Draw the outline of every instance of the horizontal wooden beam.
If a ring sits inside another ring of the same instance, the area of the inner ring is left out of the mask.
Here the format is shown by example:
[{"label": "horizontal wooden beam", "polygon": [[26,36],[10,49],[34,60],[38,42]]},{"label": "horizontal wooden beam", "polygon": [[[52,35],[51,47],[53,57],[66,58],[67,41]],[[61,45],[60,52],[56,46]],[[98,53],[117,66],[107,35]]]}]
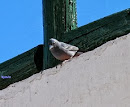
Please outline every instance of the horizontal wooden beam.
[{"label": "horizontal wooden beam", "polygon": [[5,88],[9,85],[16,82],[20,81],[27,78],[36,73],[40,72],[42,70],[43,62],[43,45],[38,45],[38,46],[26,52],[11,59],[5,62],[0,64],[0,90]]},{"label": "horizontal wooden beam", "polygon": [[62,36],[65,38],[62,38],[63,41],[71,44],[74,45],[78,46],[82,51],[88,51],[92,50],[101,45],[111,40],[126,34],[130,33],[130,9],[129,9],[122,11],[103,18],[99,20],[93,22],[84,26],[80,27],[77,29],[76,29],[64,34],[66,36]]}]

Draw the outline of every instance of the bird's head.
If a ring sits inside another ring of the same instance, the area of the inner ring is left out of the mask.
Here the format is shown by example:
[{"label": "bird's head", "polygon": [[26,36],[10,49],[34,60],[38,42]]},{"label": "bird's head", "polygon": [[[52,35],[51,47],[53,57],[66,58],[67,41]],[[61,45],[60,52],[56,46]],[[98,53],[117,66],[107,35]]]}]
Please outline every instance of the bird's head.
[{"label": "bird's head", "polygon": [[57,46],[59,42],[59,41],[53,38],[52,37],[49,41],[49,50],[50,50]]}]

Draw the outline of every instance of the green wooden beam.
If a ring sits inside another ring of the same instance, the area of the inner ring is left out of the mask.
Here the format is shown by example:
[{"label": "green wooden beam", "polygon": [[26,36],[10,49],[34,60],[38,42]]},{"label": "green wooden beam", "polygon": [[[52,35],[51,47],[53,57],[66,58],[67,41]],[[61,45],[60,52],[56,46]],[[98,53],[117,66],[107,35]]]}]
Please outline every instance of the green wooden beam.
[{"label": "green wooden beam", "polygon": [[[27,78],[36,73],[40,72],[43,68],[42,69],[43,61],[43,45],[40,45],[26,52],[11,59],[5,62],[0,64],[0,90],[5,88],[9,85],[16,82],[20,81]],[[11,76],[11,78],[5,79],[1,78],[1,76]]]},{"label": "green wooden beam", "polygon": [[108,41],[112,40],[123,35],[130,33],[130,9],[129,9],[122,11],[111,15],[103,18],[99,20],[95,21],[91,23],[78,28],[78,29],[73,30],[69,32],[65,33],[62,39],[63,42],[70,43],[70,44],[78,46],[80,49],[81,50],[86,52],[92,50],[101,45],[107,42]]},{"label": "green wooden beam", "polygon": [[43,0],[43,14],[44,22],[43,26],[44,28],[44,46],[45,44],[44,51],[44,66],[43,64],[44,69],[46,69],[52,67],[58,63],[58,62],[51,54],[48,48],[48,42],[50,38],[55,38],[59,40],[61,40],[61,38],[64,38],[64,33],[72,30],[76,28],[77,28],[77,24],[76,7],[76,0],[52,0],[54,1],[50,0]]}]

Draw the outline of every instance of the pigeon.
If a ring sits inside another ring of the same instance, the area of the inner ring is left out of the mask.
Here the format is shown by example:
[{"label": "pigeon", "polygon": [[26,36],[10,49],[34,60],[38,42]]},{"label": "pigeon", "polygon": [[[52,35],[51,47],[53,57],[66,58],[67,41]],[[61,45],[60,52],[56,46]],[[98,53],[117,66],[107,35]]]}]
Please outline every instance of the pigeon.
[{"label": "pigeon", "polygon": [[78,52],[79,48],[75,46],[62,42],[59,41],[53,38],[52,37],[49,41],[49,49],[54,57],[57,59],[62,61],[70,59],[76,56],[78,56],[84,52]]}]

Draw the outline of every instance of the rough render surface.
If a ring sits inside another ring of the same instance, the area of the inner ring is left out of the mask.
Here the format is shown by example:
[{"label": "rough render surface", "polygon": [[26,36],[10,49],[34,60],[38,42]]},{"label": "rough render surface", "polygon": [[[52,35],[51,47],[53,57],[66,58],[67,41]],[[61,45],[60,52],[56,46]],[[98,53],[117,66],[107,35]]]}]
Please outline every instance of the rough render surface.
[{"label": "rough render surface", "polygon": [[61,65],[57,67],[43,71],[43,73],[36,74],[29,78],[20,82],[10,85],[9,87],[1,91],[0,92],[0,107],[130,107],[130,34],[109,42],[94,50],[90,52],[85,53],[78,57],[73,59],[70,61],[66,61]]}]

